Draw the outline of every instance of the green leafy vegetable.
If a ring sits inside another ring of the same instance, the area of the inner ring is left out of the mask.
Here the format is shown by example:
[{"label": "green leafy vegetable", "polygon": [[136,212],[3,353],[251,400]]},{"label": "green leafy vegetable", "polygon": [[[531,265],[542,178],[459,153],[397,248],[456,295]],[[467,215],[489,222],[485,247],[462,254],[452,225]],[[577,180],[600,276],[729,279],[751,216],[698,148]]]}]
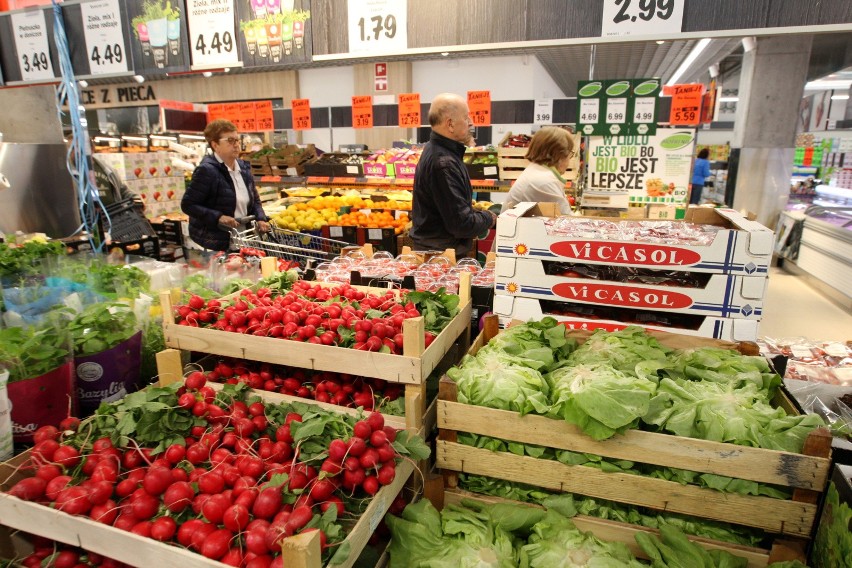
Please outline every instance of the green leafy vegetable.
[{"label": "green leafy vegetable", "polygon": [[257,285],[258,288],[267,288],[276,292],[282,293],[291,289],[293,284],[299,279],[299,274],[295,269],[282,272],[277,272],[267,278],[260,280]]},{"label": "green leafy vegetable", "polygon": [[574,365],[599,363],[604,362],[620,371],[631,374],[635,374],[636,364],[648,361],[664,361],[672,351],[664,346],[638,326],[629,326],[622,330],[611,333],[601,329],[596,330],[570,357],[570,363]]},{"label": "green leafy vegetable", "polygon": [[251,288],[255,286],[255,282],[251,280],[247,279],[237,278],[233,278],[235,279],[228,280],[223,289],[222,292],[223,295],[227,295],[235,293],[240,291],[246,288]]},{"label": "green leafy vegetable", "polygon": [[830,568],[842,566],[852,566],[852,509],[847,502],[841,501],[840,496],[833,480],[829,485],[826,495],[822,516],[819,523],[814,543],[811,560],[815,568]]},{"label": "green leafy vegetable", "polygon": [[125,304],[117,303],[102,303],[88,306],[68,323],[68,328],[73,338],[75,355],[79,357],[97,354],[112,348],[133,336],[137,332],[135,314],[131,308]]},{"label": "green leafy vegetable", "polygon": [[749,565],[747,559],[735,556],[726,551],[717,549],[708,551],[698,545],[693,543],[676,527],[664,524],[660,528],[660,538],[653,534],[641,532],[635,535],[635,539],[645,553],[651,559],[653,568],[745,568]]},{"label": "green leafy vegetable", "polygon": [[547,395],[548,389],[546,381],[539,371],[517,363],[513,357],[497,352],[493,353],[484,353],[480,352],[476,357],[465,357],[459,367],[450,369],[446,374],[458,384],[458,400],[462,403],[513,411],[525,414],[532,412],[543,414],[547,412],[549,405]]},{"label": "green leafy vegetable", "polygon": [[14,246],[4,243],[0,243],[0,277],[28,274],[35,274],[41,272],[41,260],[51,256],[61,256],[65,254],[65,247],[60,241],[46,241],[34,239],[19,246]]},{"label": "green leafy vegetable", "polygon": [[755,384],[759,388],[772,392],[775,388],[781,384],[781,379],[770,367],[765,358],[756,356],[745,356],[734,350],[713,348],[702,348],[679,351],[671,360],[671,365],[662,372],[671,378],[695,381],[707,381],[734,384],[738,387],[750,382]]},{"label": "green leafy vegetable", "polygon": [[41,376],[70,361],[71,353],[71,341],[66,331],[49,325],[41,326],[0,328],[0,359],[10,372],[9,382],[15,382]]},{"label": "green leafy vegetable", "polygon": [[545,373],[566,359],[576,346],[576,341],[565,337],[565,327],[561,325],[553,318],[548,317],[538,322],[530,322],[505,329],[491,340],[477,355],[487,358],[494,354],[508,355],[514,363],[527,366]]},{"label": "green leafy vegetable", "polygon": [[604,363],[598,363],[559,368],[548,375],[547,379],[551,386],[552,414],[580,427],[586,434],[597,440],[603,440],[637,425],[640,417],[647,413],[650,401],[656,390],[656,384],[652,381],[625,374]]},{"label": "green leafy vegetable", "polygon": [[426,331],[438,334],[446,327],[459,311],[459,304],[460,300],[458,295],[446,293],[445,289],[441,288],[437,292],[421,291],[408,293],[404,299],[405,303],[412,302],[417,308],[424,319]]}]

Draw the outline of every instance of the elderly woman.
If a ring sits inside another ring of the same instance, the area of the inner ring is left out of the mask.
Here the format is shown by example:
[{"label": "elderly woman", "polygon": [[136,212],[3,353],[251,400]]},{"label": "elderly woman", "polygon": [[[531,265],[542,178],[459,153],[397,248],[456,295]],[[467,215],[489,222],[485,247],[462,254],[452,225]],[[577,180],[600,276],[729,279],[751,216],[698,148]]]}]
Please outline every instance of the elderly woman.
[{"label": "elderly woman", "polygon": [[565,196],[565,187],[566,181],[561,175],[567,168],[570,161],[575,156],[573,136],[566,129],[555,127],[547,127],[540,130],[533,136],[525,158],[531,162],[511,187],[506,201],[501,211],[507,211],[520,202],[557,202],[562,214],[570,214],[571,207]]},{"label": "elderly woman", "polygon": [[260,232],[269,232],[268,220],[261,205],[249,164],[238,159],[240,151],[240,139],[236,127],[232,122],[222,119],[213,121],[205,127],[204,135],[214,154],[206,156],[195,170],[181,203],[181,208],[189,217],[189,237],[198,245],[208,250],[225,251],[229,249],[230,236],[229,229],[241,228],[241,219],[254,215]]}]

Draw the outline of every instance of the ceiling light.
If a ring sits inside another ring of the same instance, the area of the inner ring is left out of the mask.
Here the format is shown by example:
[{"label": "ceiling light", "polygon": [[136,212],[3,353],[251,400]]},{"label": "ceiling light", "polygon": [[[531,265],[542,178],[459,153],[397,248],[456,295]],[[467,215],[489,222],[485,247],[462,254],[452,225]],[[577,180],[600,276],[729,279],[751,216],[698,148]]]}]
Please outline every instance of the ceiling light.
[{"label": "ceiling light", "polygon": [[88,82],[84,80],[80,80],[78,83],[81,88],[88,88]]},{"label": "ceiling light", "polygon": [[134,75],[133,78],[136,82],[141,84],[142,83],[146,80],[145,79],[142,75]]},{"label": "ceiling light", "polygon": [[713,64],[708,68],[708,72],[711,78],[715,78],[719,76],[719,70],[720,72],[719,65],[717,64]]},{"label": "ceiling light", "polygon": [[733,102],[738,102],[738,97],[721,97],[717,100],[722,103]]},{"label": "ceiling light", "polygon": [[712,40],[708,38],[704,38],[699,41],[666,84],[666,86],[671,86],[677,83],[680,78],[689,68],[706,48]]},{"label": "ceiling light", "polygon": [[449,52],[441,52],[441,55],[445,57],[449,55]]},{"label": "ceiling light", "polygon": [[844,95],[840,94],[842,95],[835,95],[831,96],[831,100],[847,100],[850,98],[849,95]]},{"label": "ceiling light", "polygon": [[201,74],[206,78],[209,78],[213,76],[213,73],[209,71],[206,71]]},{"label": "ceiling light", "polygon": [[745,37],[741,40],[742,42],[743,49],[745,53],[750,52],[755,49],[756,45],[756,37]]},{"label": "ceiling light", "polygon": [[229,73],[231,69],[228,67],[224,68],[224,70],[225,73]]},{"label": "ceiling light", "polygon": [[817,80],[806,83],[805,90],[809,90],[848,89],[852,86],[852,80]]},{"label": "ceiling light", "polygon": [[657,40],[656,43],[657,45],[661,45],[665,43],[667,43],[663,40]]}]

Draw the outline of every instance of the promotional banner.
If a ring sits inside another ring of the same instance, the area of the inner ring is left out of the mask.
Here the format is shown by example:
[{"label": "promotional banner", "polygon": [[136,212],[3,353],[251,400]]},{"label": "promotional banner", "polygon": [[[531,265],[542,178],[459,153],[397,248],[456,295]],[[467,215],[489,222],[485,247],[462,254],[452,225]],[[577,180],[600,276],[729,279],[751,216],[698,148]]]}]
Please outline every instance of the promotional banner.
[{"label": "promotional banner", "polygon": [[398,124],[402,127],[419,127],[421,124],[421,118],[420,93],[403,93],[398,96]]},{"label": "promotional banner", "polygon": [[671,103],[670,119],[669,121],[671,125],[695,125],[699,124],[701,117],[702,97],[704,90],[704,84],[685,84],[681,85],[674,85]]},{"label": "promotional banner", "polygon": [[237,0],[240,57],[245,67],[260,66],[283,65],[308,62],[312,60],[311,17],[311,0]]},{"label": "promotional banner", "polygon": [[352,124],[354,128],[373,128],[373,102],[371,96],[354,96],[352,99]]},{"label": "promotional banner", "polygon": [[588,145],[589,156],[587,164],[588,174],[587,189],[583,197],[626,197],[629,203],[685,203],[688,197],[695,137],[695,132],[689,129],[659,128],[654,136],[591,136]]},{"label": "promotional banner", "polygon": [[147,0],[143,2],[127,2],[128,17],[130,22],[134,69],[139,74],[151,74],[188,71],[190,67],[190,62],[186,15],[183,2],[176,0]]}]

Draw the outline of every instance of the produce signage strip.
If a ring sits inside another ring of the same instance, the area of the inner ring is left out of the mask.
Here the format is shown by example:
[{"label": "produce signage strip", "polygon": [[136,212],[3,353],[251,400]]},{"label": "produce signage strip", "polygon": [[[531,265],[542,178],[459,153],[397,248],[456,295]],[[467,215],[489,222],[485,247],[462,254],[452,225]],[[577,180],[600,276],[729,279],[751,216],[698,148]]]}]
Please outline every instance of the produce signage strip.
[{"label": "produce signage strip", "polygon": [[[120,401],[102,405],[95,416],[82,422],[70,417],[57,428],[50,425],[37,430],[31,455],[19,470],[30,475],[8,488],[8,496],[52,507],[62,514],[78,515],[161,542],[172,544],[233,566],[280,566],[281,540],[295,534],[319,530],[324,561],[344,562],[351,552],[344,538],[378,490],[393,483],[403,461],[428,458],[429,450],[419,438],[384,425],[383,417],[375,412],[361,418],[328,412],[308,404],[274,405],[247,395],[247,385],[227,385],[217,394],[199,371],[188,375],[186,382],[135,393]],[[36,553],[24,565],[37,565],[47,557],[37,542]],[[60,555],[71,556],[63,550],[55,552],[53,567]]]},{"label": "produce signage strip", "polygon": [[176,307],[177,324],[185,326],[214,328],[219,330],[376,352],[403,354],[403,323],[406,319],[423,316],[426,321],[425,344],[427,348],[458,311],[459,296],[443,292],[410,292],[400,300],[391,290],[383,296],[369,294],[346,285],[329,288],[298,280],[289,292],[279,294],[268,288],[259,288],[256,293],[246,288],[234,300],[206,300],[199,296],[192,296],[187,304]]}]

